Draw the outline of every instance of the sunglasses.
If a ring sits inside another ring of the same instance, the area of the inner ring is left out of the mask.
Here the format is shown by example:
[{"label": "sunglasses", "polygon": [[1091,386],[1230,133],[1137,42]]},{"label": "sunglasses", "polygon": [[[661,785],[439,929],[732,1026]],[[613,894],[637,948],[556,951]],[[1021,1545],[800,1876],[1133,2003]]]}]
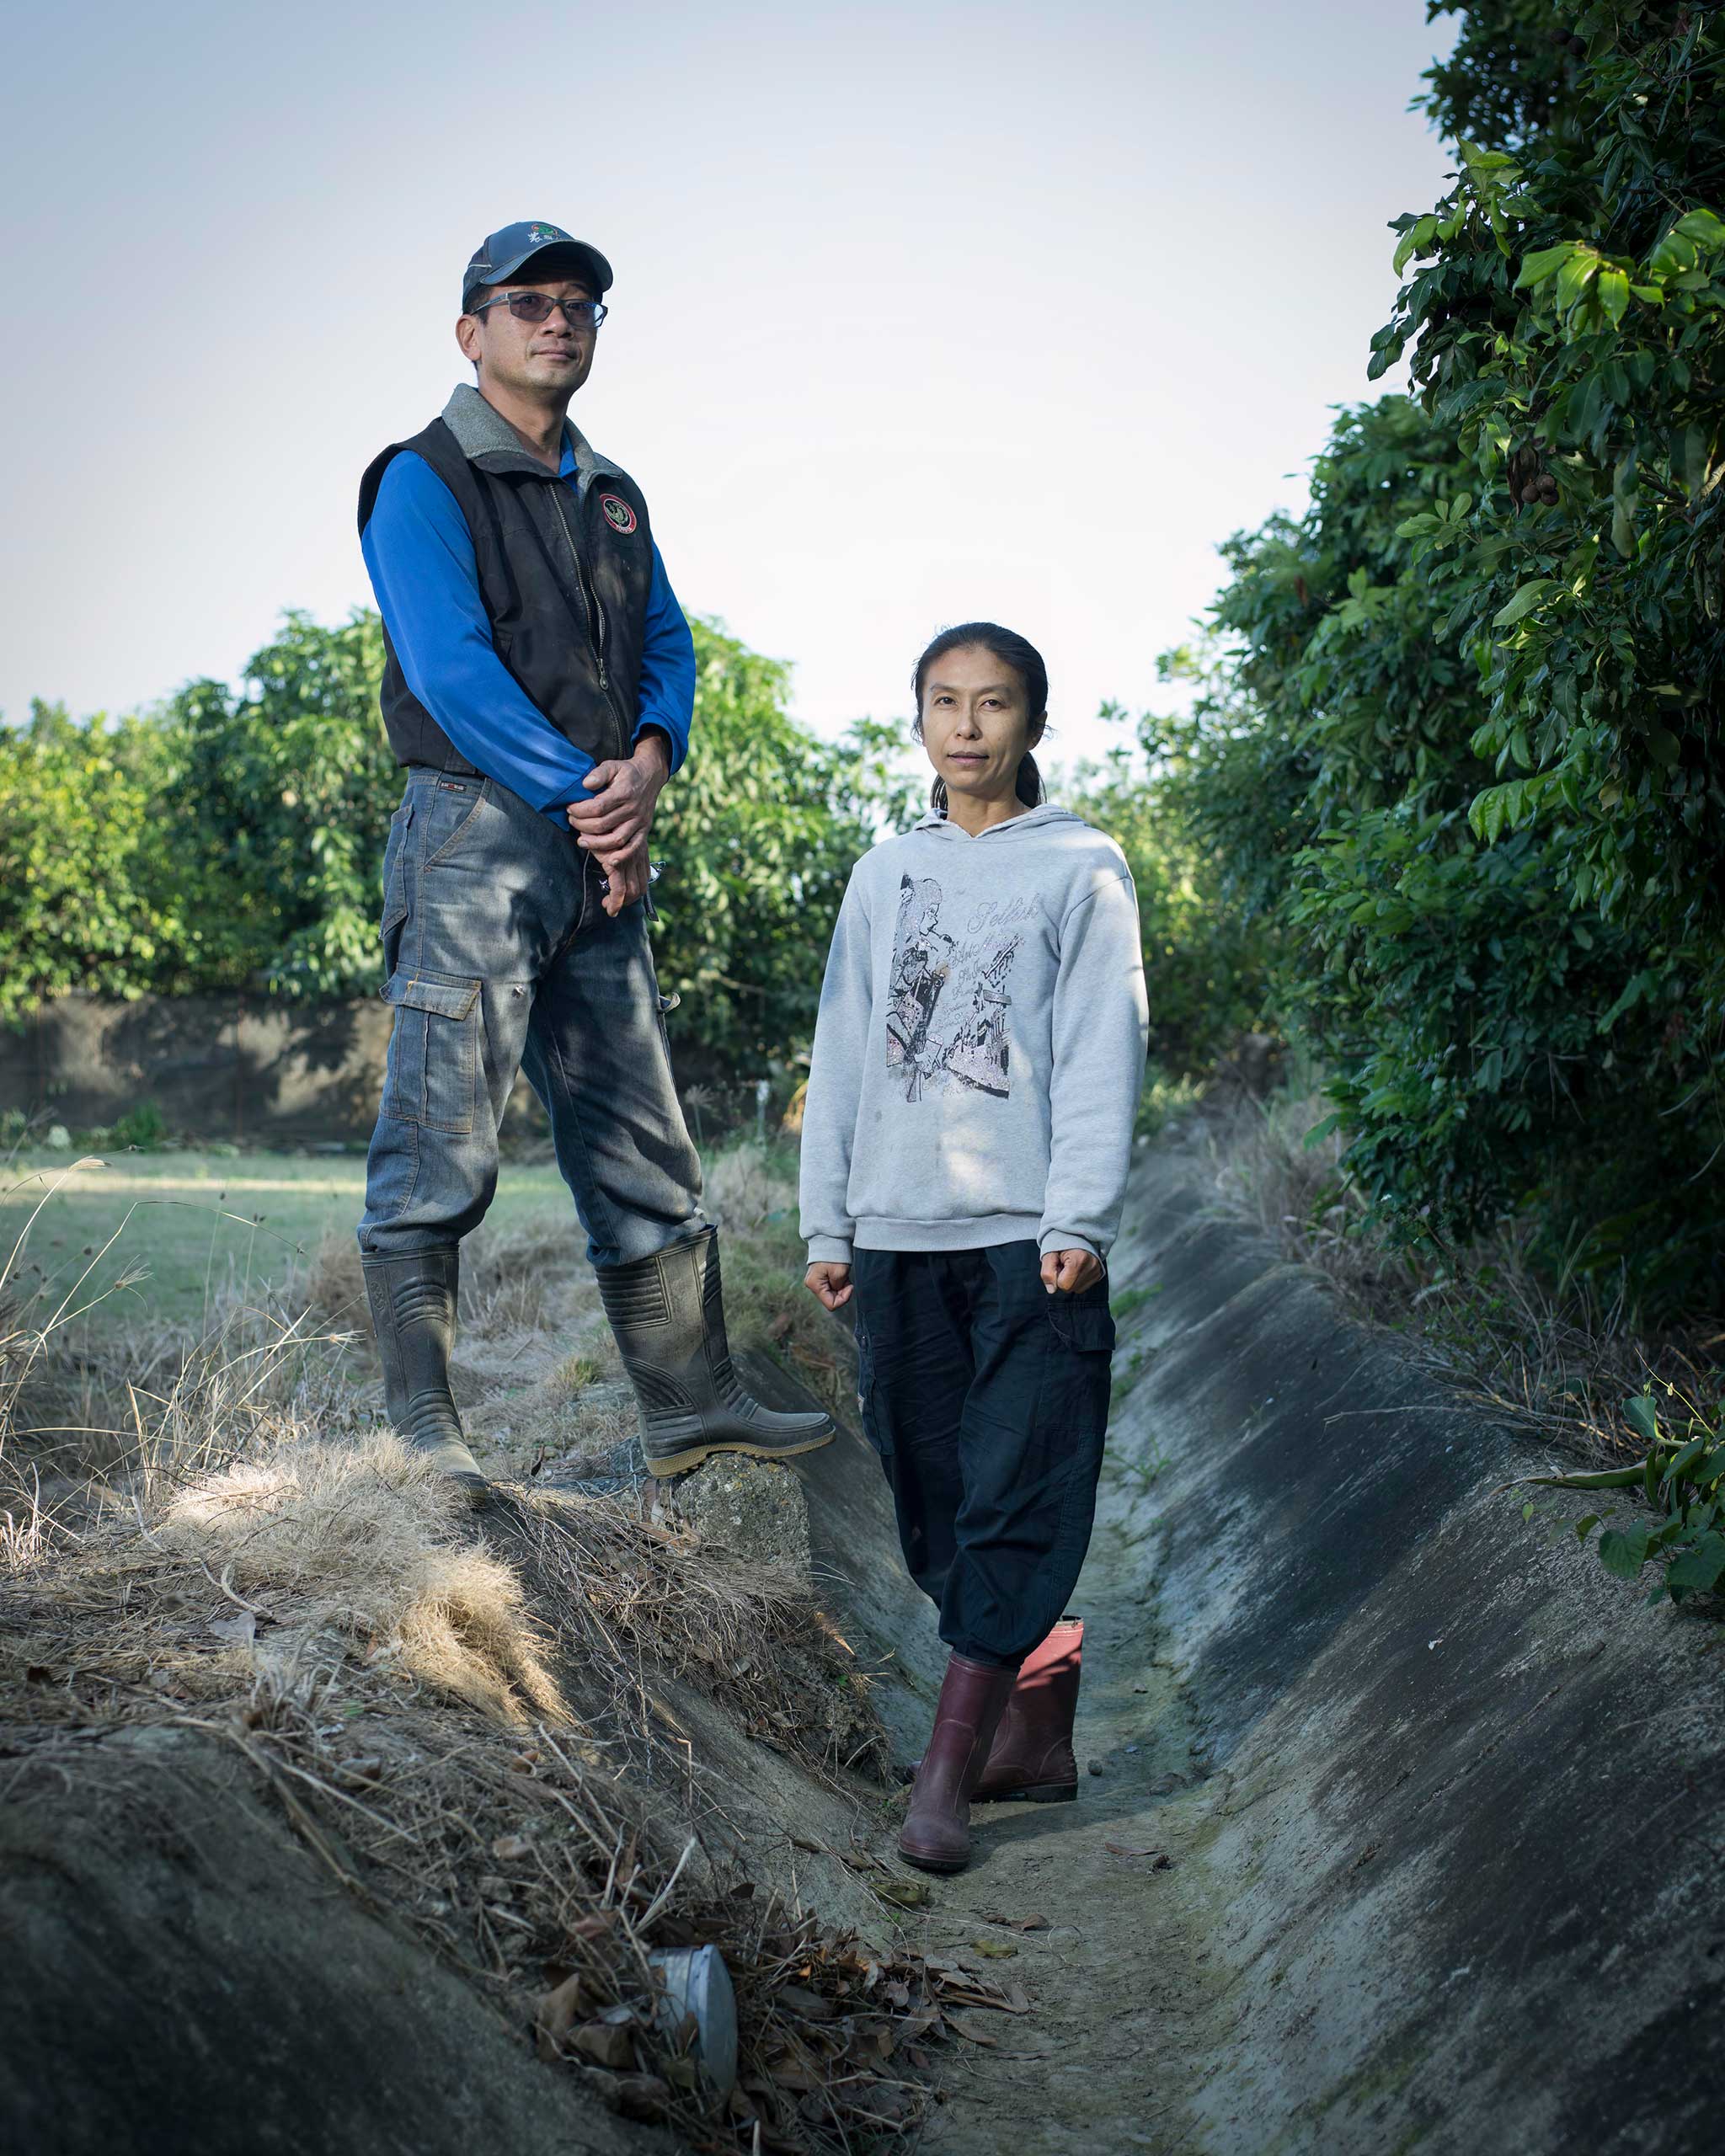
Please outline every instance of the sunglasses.
[{"label": "sunglasses", "polygon": [[499,305],[506,305],[514,318],[534,324],[544,323],[558,307],[570,328],[579,329],[595,328],[605,320],[608,310],[602,302],[586,298],[562,300],[536,291],[510,292],[467,310],[475,316]]}]

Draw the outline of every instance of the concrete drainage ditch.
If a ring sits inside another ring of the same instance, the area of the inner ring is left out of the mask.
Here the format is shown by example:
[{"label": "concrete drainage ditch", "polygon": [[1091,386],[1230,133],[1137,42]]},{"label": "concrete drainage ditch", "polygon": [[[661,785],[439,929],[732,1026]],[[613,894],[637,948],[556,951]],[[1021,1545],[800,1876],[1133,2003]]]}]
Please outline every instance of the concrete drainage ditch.
[{"label": "concrete drainage ditch", "polygon": [[[1078,1756],[1092,1766],[1076,1806],[983,1812],[978,1862],[937,1891],[921,1942],[935,1952],[1011,1952],[1037,2011],[969,2063],[953,2090],[940,2145],[957,2152],[1081,2156],[1135,2148],[1222,2156],[1649,2151],[1674,2156],[1717,2147],[1725,2110],[1725,1641],[1706,1619],[1642,1600],[1520,1516],[1498,1486],[1539,1464],[1528,1443],[1444,1401],[1393,1342],[1343,1318],[1322,1284],[1206,1206],[1196,1167],[1170,1150],[1145,1159],[1113,1271],[1115,1295],[1136,1306],[1121,1329],[1122,1372],[1097,1535],[1080,1594],[1089,1626]],[[890,1597],[889,1552],[820,1455],[808,1471],[815,1546],[880,1631],[923,1639]],[[909,1655],[906,1725],[926,1711],[928,1657]]]},{"label": "concrete drainage ditch", "polygon": [[[1720,1628],[1690,1613],[1653,1609],[1519,1517],[1498,1486],[1535,1463],[1526,1444],[1445,1402],[1391,1342],[1341,1317],[1320,1284],[1207,1207],[1196,1167],[1170,1148],[1144,1157],[1112,1274],[1123,1305],[1119,1392],[1097,1536],[1079,1598],[1087,1625],[1077,1805],[982,1811],[975,1865],[894,1916],[841,1859],[860,1831],[890,1866],[891,1805],[868,1817],[691,1694],[678,1701],[697,1753],[725,1783],[759,1870],[833,1921],[882,1935],[894,1922],[930,1956],[1011,1979],[1029,2010],[967,2017],[932,2136],[953,2156],[1108,2156],[1139,2148],[1172,2156],[1683,2155],[1717,2146],[1725,2084],[1725,1730]],[[421,1945],[346,1900],[233,1764],[195,1738],[150,1731],[89,1737],[77,1776],[0,1825],[2,2115],[21,2151],[156,2151],[647,2148],[668,2138],[601,2115]],[[795,1465],[807,1518],[783,1470],[715,1471],[688,1501],[713,1538],[783,1564],[808,1561],[831,1617],[868,1664],[900,1759],[920,1748],[943,1661],[930,1614],[902,1576],[878,1463],[853,1429]],[[772,1402],[799,1396],[772,1364],[751,1361],[750,1383]]]}]

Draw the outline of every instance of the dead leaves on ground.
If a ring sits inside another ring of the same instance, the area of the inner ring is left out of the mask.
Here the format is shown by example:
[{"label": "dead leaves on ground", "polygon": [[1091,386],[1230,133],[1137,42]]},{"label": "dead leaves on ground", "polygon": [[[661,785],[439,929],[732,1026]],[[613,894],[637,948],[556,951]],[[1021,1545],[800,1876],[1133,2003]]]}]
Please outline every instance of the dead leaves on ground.
[{"label": "dead leaves on ground", "polygon": [[916,1909],[929,1907],[932,1901],[932,1891],[925,1881],[889,1876],[871,1881],[871,1886],[878,1898],[900,1908]]},{"label": "dead leaves on ground", "polygon": [[1153,1870],[1172,1870],[1172,1860],[1165,1851],[1155,1847],[1130,1848],[1108,1839],[1103,1845],[1109,1854],[1123,1860],[1151,1859],[1150,1869]]},{"label": "dead leaves on ground", "polygon": [[875,1953],[853,1934],[823,1933],[813,1917],[793,1921],[781,1908],[768,1908],[748,1945],[739,1940],[734,1897],[678,1927],[691,1944],[717,1943],[724,1955],[737,1992],[740,2050],[738,2086],[729,2100],[727,2133],[696,2145],[708,2152],[759,2148],[764,2156],[788,2156],[817,2145],[852,2148],[872,2135],[911,2133],[924,2122],[933,2098],[926,2081],[932,2046],[956,2038],[991,2048],[989,2015],[1028,2015],[1030,2004],[1018,1985],[1002,1986],[951,1959],[905,1951]]}]

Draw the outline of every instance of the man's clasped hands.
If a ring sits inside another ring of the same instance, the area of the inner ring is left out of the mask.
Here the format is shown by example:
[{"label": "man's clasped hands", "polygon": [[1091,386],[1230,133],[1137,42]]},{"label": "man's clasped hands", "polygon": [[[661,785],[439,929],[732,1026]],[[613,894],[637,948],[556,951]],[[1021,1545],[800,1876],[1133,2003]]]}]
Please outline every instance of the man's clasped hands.
[{"label": "man's clasped hands", "polygon": [[606,760],[595,766],[584,782],[593,798],[569,805],[565,814],[579,845],[594,856],[609,882],[601,903],[612,918],[646,892],[649,880],[649,841],[659,794],[670,774],[670,753],[665,737],[654,729],[644,734],[631,758]]}]

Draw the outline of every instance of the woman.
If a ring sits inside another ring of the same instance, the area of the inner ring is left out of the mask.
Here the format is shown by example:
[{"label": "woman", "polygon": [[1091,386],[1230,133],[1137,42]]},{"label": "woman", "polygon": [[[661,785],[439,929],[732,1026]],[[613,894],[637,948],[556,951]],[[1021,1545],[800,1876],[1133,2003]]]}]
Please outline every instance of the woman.
[{"label": "woman", "polygon": [[829,954],[804,1112],[801,1194],[809,1289],[831,1310],[855,1299],[862,1418],[891,1483],[906,1568],[937,1605],[950,1658],[899,1846],[906,1860],[932,1870],[963,1868],[971,1797],[1076,1796],[1071,1740],[1081,1626],[1059,1623],[1087,1549],[1106,1425],[1114,1339],[1103,1263],[1119,1225],[1144,1061],[1146,1017],[1135,894],[1120,848],[1074,814],[1045,803],[1033,750],[1046,727],[1047,672],[1032,645],[996,624],[971,622],[937,637],[916,668],[916,734],[935,769],[931,814],[861,861],[852,873]]}]

